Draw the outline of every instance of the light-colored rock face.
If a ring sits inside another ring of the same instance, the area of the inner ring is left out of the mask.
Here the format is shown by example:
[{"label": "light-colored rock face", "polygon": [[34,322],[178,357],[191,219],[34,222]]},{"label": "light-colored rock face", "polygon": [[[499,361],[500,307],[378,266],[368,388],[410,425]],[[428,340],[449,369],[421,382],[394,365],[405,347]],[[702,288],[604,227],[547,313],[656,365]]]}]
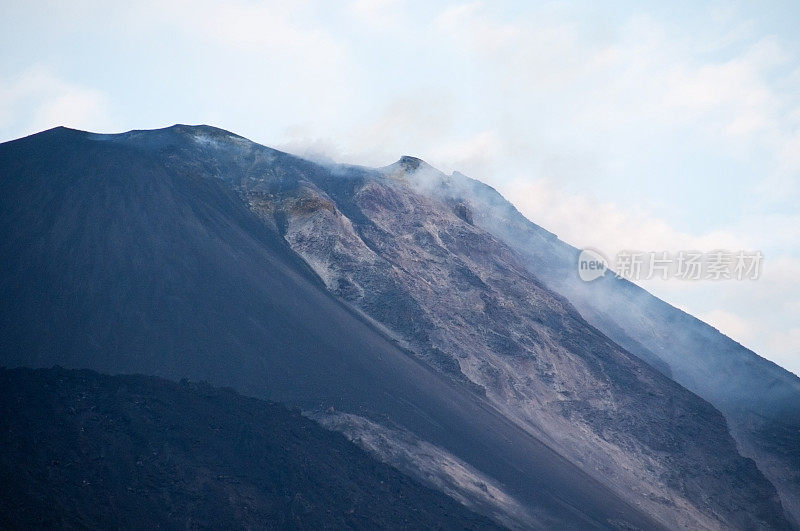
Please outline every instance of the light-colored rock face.
[{"label": "light-colored rock face", "polygon": [[520,255],[525,266],[552,290],[567,298],[587,321],[624,348],[710,403],[723,414],[742,454],[755,460],[758,467],[778,490],[784,507],[794,518],[796,526],[800,525],[800,378],[742,346],[710,326],[662,301],[627,281],[609,277],[589,283],[581,281],[576,273],[578,251],[527,219],[492,188],[457,173],[448,177],[429,167],[415,187],[434,197],[466,204],[474,213],[474,223],[505,243]]},{"label": "light-colored rock face", "polygon": [[[342,189],[301,178],[297,186],[273,196],[265,205],[250,193],[250,205],[269,222],[279,212],[287,242],[316,272],[330,290],[388,329],[396,339],[421,358],[456,380],[466,380],[507,416],[670,527],[711,528],[757,524],[760,517],[741,513],[741,506],[775,506],[774,492],[749,462],[740,458],[719,413],[616,345],[585,322],[567,301],[548,290],[524,265],[518,254],[472,222],[473,214],[466,205],[434,198],[418,183],[395,171],[356,179]],[[747,486],[736,483],[742,475],[760,478]]]},{"label": "light-colored rock face", "polygon": [[[774,489],[752,463],[739,455],[721,413],[665,376],[589,325],[572,305],[539,280],[539,270],[549,280],[571,251],[547,244],[554,237],[543,231],[535,233],[536,261],[505,241],[496,229],[514,220],[481,209],[458,194],[465,179],[443,176],[420,161],[405,159],[383,171],[344,166],[322,166],[256,145],[215,137],[213,142],[194,142],[192,147],[179,147],[174,160],[183,160],[187,174],[199,169],[229,183],[266,225],[279,232],[291,248],[318,274],[328,289],[377,324],[413,354],[460,384],[486,396],[494,408],[638,507],[671,528],[751,528],[786,524]],[[635,305],[622,305],[614,311],[637,313]]]}]

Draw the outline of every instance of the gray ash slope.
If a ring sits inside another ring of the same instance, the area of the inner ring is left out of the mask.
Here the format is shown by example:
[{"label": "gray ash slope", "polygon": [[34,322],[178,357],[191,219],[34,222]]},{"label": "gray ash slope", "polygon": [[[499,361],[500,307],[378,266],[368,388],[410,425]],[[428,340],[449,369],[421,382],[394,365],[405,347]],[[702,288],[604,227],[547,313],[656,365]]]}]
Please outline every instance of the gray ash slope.
[{"label": "gray ash slope", "polygon": [[[365,426],[424,441],[447,455],[436,463],[458,463],[493,481],[502,494],[464,499],[483,512],[525,526],[787,527],[775,490],[750,461],[739,456],[722,417],[714,408],[618,346],[583,319],[573,306],[543,283],[522,253],[480,226],[480,214],[468,202],[427,189],[428,183],[412,178],[422,164],[409,159],[383,170],[313,164],[214,128],[177,126],[164,130],[99,136],[60,128],[0,146],[0,226],[4,232],[0,314],[2,362],[8,365],[88,367],[107,372],[132,372],[203,379],[312,410],[334,409],[353,421],[340,429],[353,434]],[[414,458],[397,465],[413,473]],[[526,516],[510,509],[525,506]],[[347,304],[325,293],[326,287]]]},{"label": "gray ash slope", "polygon": [[402,529],[426,527],[474,529],[498,528],[487,518],[476,515],[448,497],[420,485],[390,467],[375,460],[340,435],[324,429],[298,412],[201,383],[176,383],[146,376],[103,376],[93,371],[57,369],[0,369],[0,482],[4,489],[0,501],[0,525],[3,529],[66,528],[99,529],[211,529]]}]

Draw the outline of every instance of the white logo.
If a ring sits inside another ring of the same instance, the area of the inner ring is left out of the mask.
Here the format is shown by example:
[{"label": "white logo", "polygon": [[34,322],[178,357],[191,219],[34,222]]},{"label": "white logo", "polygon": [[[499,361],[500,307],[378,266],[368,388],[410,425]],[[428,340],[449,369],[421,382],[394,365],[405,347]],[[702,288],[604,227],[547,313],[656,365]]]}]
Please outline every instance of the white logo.
[{"label": "white logo", "polygon": [[591,249],[585,249],[580,252],[578,259],[578,274],[581,280],[588,282],[592,281],[604,275],[609,268],[607,259],[598,251]]}]

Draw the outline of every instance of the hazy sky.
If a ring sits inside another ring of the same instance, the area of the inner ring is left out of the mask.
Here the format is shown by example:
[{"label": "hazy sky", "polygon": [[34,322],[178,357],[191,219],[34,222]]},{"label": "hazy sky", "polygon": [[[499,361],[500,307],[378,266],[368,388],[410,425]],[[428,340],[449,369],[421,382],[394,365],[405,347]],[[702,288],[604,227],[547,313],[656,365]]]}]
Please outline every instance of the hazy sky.
[{"label": "hazy sky", "polygon": [[613,256],[619,250],[761,250],[765,256],[763,278],[749,282],[650,281],[642,284],[669,302],[697,315],[758,353],[800,374],[800,35],[800,2],[759,2],[449,2],[378,0],[343,2],[113,2],[0,2],[0,142],[58,125],[105,132],[155,128],[178,123],[211,123],[259,142],[303,155],[370,165],[387,165],[403,154],[418,155],[446,172],[456,169],[499,188],[528,217],[576,246],[593,246]]}]

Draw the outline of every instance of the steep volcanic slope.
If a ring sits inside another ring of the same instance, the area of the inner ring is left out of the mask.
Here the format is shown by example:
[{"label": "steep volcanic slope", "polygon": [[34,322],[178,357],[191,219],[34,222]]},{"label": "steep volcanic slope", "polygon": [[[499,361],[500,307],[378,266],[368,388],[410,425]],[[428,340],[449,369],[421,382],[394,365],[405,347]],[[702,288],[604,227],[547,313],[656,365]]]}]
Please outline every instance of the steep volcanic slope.
[{"label": "steep volcanic slope", "polygon": [[777,516],[773,488],[762,479],[751,462],[740,459],[720,413],[619,348],[585,322],[566,301],[553,294],[525,269],[517,254],[474,224],[468,205],[434,200],[405,178],[421,161],[407,159],[381,172],[349,167],[320,168],[302,161],[284,161],[277,169],[264,166],[262,180],[243,180],[236,183],[265,221],[282,229],[288,242],[319,274],[330,289],[391,330],[423,359],[457,380],[464,376],[485,389],[488,398],[504,413],[630,499],[673,526],[712,527],[723,525],[748,527]]},{"label": "steep volcanic slope", "polygon": [[110,529],[136,528],[345,529],[407,528],[432,527],[474,529],[495,528],[491,521],[470,512],[454,500],[414,482],[388,466],[378,462],[339,435],[324,429],[294,411],[203,384],[175,383],[144,376],[102,376],[94,372],[59,369],[0,369],[0,485],[0,525],[5,529],[59,528]]},{"label": "steep volcanic slope", "polygon": [[576,273],[578,251],[527,219],[491,187],[457,173],[448,176],[429,167],[409,172],[411,180],[427,194],[455,204],[462,204],[473,212],[475,224],[500,239],[524,258],[524,264],[552,289],[569,299],[584,318],[617,343],[710,402],[724,414],[742,453],[755,459],[759,467],[777,487],[784,505],[796,522],[800,522],[800,378],[758,355],[722,334],[714,328],[660,300],[628,281],[608,275],[590,283],[582,282]]},{"label": "steep volcanic slope", "polygon": [[[253,145],[238,137],[210,128],[173,127],[165,130],[105,136],[60,128],[0,145],[0,334],[0,363],[9,366],[49,366],[53,364],[118,373],[135,372],[174,378],[205,379],[256,397],[273,399],[309,410],[342,412],[420,440],[438,451],[437,463],[454,464],[442,471],[473,506],[512,524],[546,528],[632,526],[651,528],[660,525],[502,415],[487,399],[421,363],[332,296],[285,242],[249,210],[230,182],[262,182],[266,176],[280,190],[291,157]],[[757,488],[745,492],[754,518],[781,523],[758,475],[749,474],[746,462],[732,461]],[[475,496],[473,478],[488,478],[492,483]]]}]

